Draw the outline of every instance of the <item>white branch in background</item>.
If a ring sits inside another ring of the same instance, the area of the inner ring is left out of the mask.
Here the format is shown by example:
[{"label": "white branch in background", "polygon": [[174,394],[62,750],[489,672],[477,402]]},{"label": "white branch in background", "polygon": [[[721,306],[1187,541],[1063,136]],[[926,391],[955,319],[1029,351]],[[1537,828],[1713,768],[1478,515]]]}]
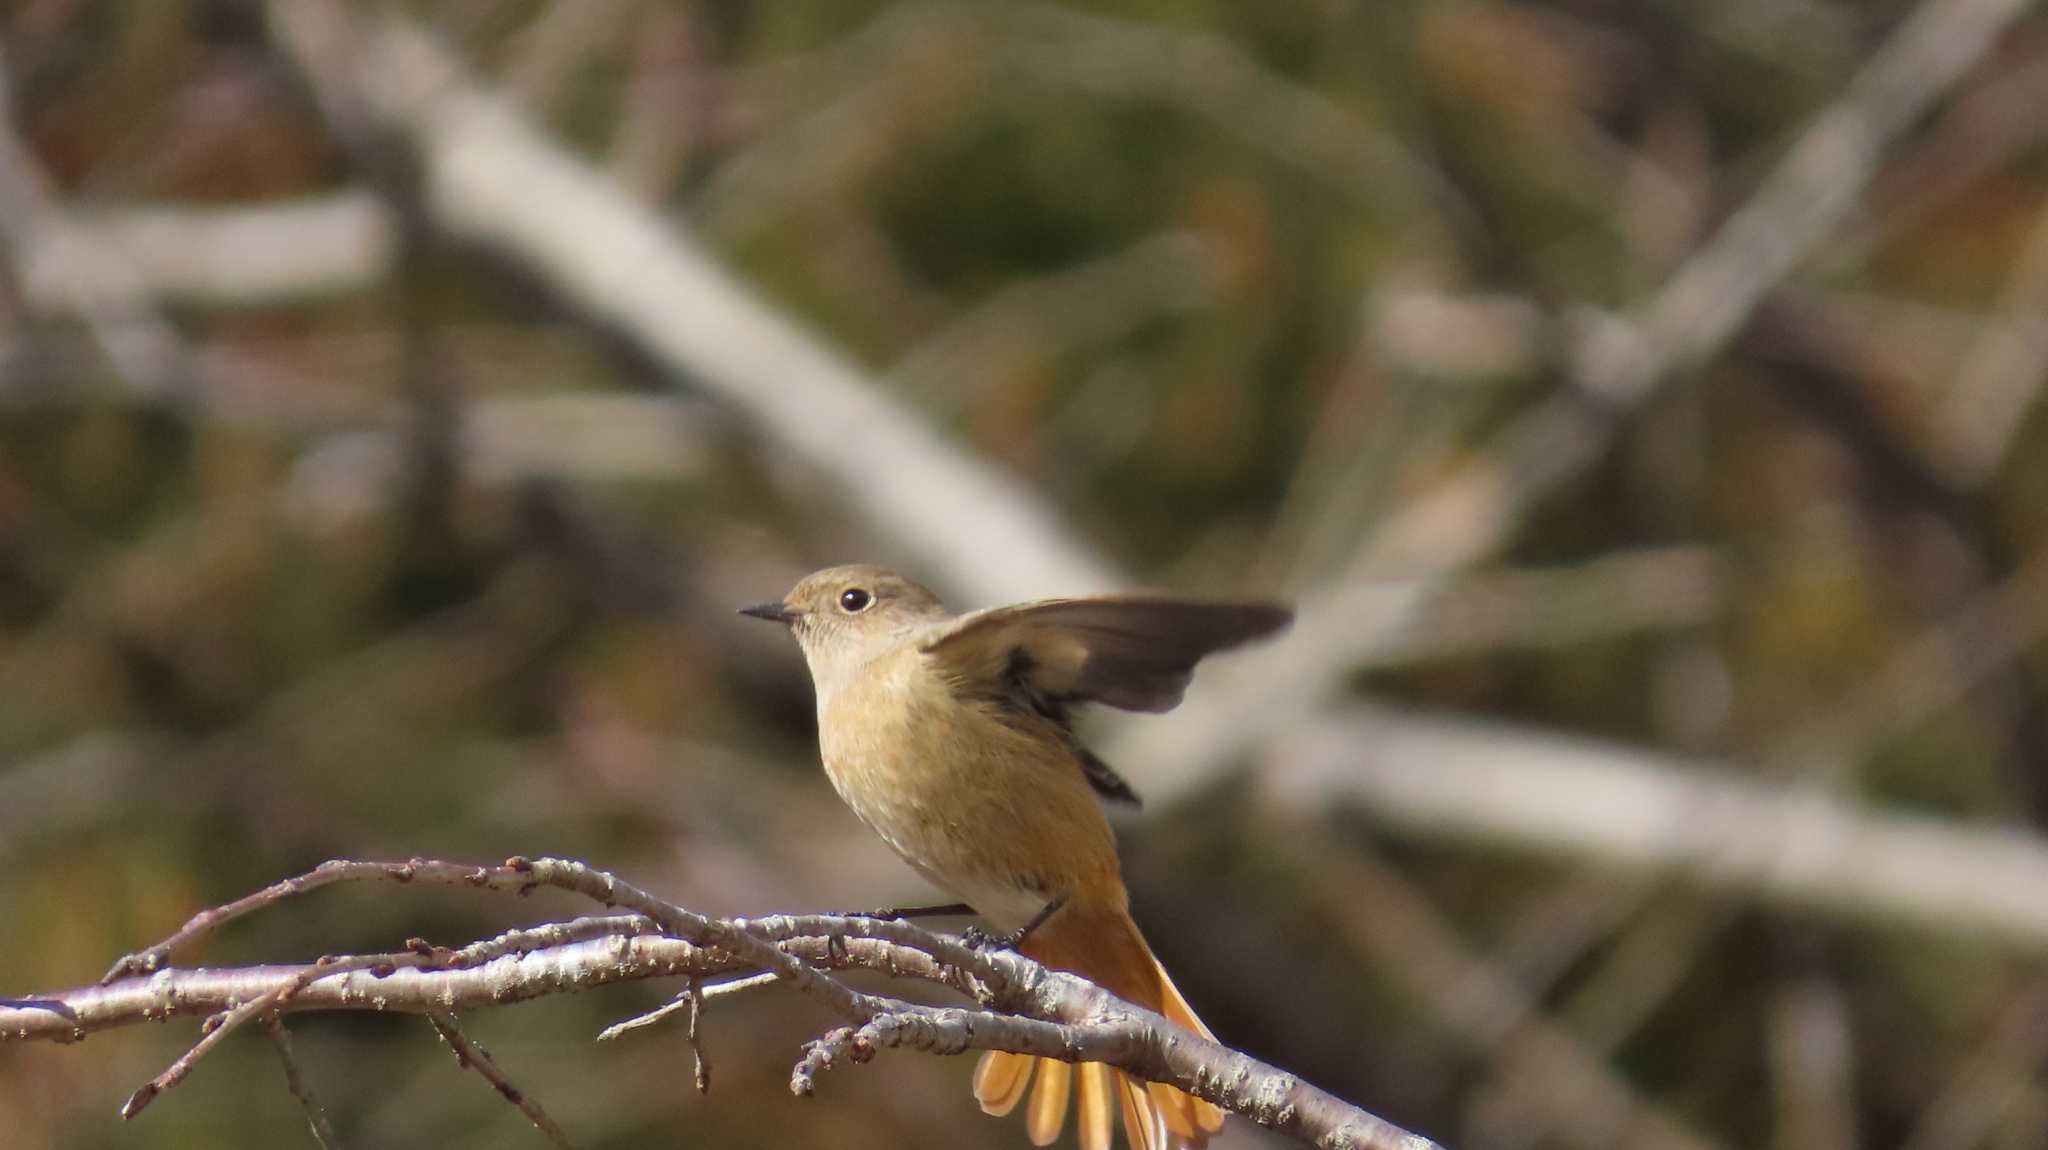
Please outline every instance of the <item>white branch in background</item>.
[{"label": "white branch in background", "polygon": [[281,0],[271,8],[278,33],[318,89],[352,100],[417,143],[427,181],[427,210],[439,228],[509,252],[594,317],[617,328],[670,370],[754,415],[792,454],[832,476],[849,504],[924,557],[945,584],[1004,600],[1116,587],[1120,578],[1065,532],[1054,515],[1015,483],[971,458],[884,396],[874,378],[792,323],[736,281],[667,220],[625,198],[607,178],[535,134],[502,102],[468,82],[455,62],[427,36],[398,18],[368,17],[355,26],[343,7],[312,0]]},{"label": "white branch in background", "polygon": [[1392,823],[1420,833],[1596,859],[1620,868],[1658,871],[1770,901],[1819,906],[1842,913],[1889,916],[1943,929],[1991,932],[2037,947],[2048,943],[2048,841],[2020,829],[1961,828],[1936,818],[1877,810],[1815,790],[1804,792],[1746,780],[1727,765],[1661,755],[1509,724],[1357,707],[1277,740],[1265,751],[1257,777],[1264,792],[1282,806],[1325,808],[1332,802],[1354,802]]},{"label": "white branch in background", "polygon": [[[635,394],[562,393],[537,396],[497,397],[466,402],[456,433],[463,483],[488,488],[540,477],[589,483],[655,479],[675,481],[701,476],[711,457],[701,419],[674,398]],[[392,419],[383,425],[329,435],[298,457],[279,499],[291,523],[319,530],[333,530],[387,510],[407,481],[405,432]]]},{"label": "white branch in background", "polygon": [[12,80],[4,59],[0,56],[0,236],[18,270],[24,292],[36,306],[80,318],[127,388],[162,399],[180,395],[185,381],[183,340],[157,309],[136,269],[94,230],[81,224],[60,198],[47,173],[14,128],[10,95]]},{"label": "white branch in background", "polygon": [[[388,210],[371,194],[351,191],[232,207],[155,205],[81,214],[78,221],[132,268],[135,289],[177,303],[227,307],[268,306],[359,290],[387,276],[395,253],[395,232]],[[56,264],[66,257],[62,250],[39,250],[32,265]]]}]

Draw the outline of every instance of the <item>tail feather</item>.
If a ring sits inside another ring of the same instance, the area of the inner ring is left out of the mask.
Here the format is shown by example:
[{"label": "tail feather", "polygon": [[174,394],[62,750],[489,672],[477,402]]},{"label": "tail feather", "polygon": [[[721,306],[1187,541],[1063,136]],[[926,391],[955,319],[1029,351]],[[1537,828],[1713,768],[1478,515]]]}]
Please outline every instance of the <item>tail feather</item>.
[{"label": "tail feather", "polygon": [[1197,1137],[1192,1111],[1189,1103],[1193,1101],[1192,1097],[1174,1088],[1156,1082],[1144,1083],[1144,1088],[1164,1128],[1180,1139],[1191,1140]]},{"label": "tail feather", "polygon": [[1079,1139],[1081,1150],[1110,1150],[1114,1124],[1110,1101],[1111,1087],[1111,1071],[1102,1063],[1079,1064],[1075,1069],[1079,1082]]},{"label": "tail feather", "polygon": [[[1214,1041],[1214,1035],[1199,1019],[1163,969],[1159,967],[1159,982],[1164,995],[1160,1012],[1170,1020],[1204,1038]],[[1207,1101],[1179,1091],[1172,1091],[1185,1103],[1192,1123],[1201,1133],[1199,1137],[1203,1139],[1220,1131],[1223,1125],[1225,1113],[1222,1109]]]},{"label": "tail feather", "polygon": [[[986,1112],[1005,1116],[1022,1100],[1037,1068],[1037,1084],[1026,1112],[1028,1136],[1035,1145],[1050,1145],[1062,1130],[1070,1097],[1078,1099],[1081,1150],[1110,1150],[1116,1113],[1120,1110],[1132,1150],[1199,1150],[1222,1128],[1224,1111],[1171,1086],[1135,1080],[1102,1064],[1073,1064],[1006,1052],[984,1053],[974,1077],[974,1093]],[[1080,974],[1127,1000],[1154,1010],[1203,1037],[1211,1037],[1156,960],[1122,907],[1071,905],[1042,925],[1024,944],[1024,952],[1051,967]]]},{"label": "tail feather", "polygon": [[1144,1086],[1121,1073],[1114,1073],[1115,1083],[1128,1141],[1133,1150],[1150,1150],[1166,1146],[1153,1104]]},{"label": "tail feather", "polygon": [[1023,1097],[1037,1059],[1028,1055],[991,1051],[984,1055],[977,1066],[974,1082],[974,1092],[985,1113],[997,1116],[1008,1115]]},{"label": "tail feather", "polygon": [[1026,1128],[1029,1139],[1036,1146],[1047,1146],[1057,1140],[1063,1127],[1066,1115],[1073,1067],[1067,1062],[1045,1059],[1038,1072],[1038,1080],[1026,1115]]}]

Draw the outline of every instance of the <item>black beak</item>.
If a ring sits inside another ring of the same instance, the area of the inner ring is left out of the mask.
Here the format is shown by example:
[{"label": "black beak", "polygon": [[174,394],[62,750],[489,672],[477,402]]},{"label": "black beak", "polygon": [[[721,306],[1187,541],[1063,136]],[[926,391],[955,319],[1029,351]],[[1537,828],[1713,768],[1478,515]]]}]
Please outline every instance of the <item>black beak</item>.
[{"label": "black beak", "polygon": [[797,615],[781,602],[770,602],[743,607],[738,610],[740,614],[775,622],[788,623]]}]

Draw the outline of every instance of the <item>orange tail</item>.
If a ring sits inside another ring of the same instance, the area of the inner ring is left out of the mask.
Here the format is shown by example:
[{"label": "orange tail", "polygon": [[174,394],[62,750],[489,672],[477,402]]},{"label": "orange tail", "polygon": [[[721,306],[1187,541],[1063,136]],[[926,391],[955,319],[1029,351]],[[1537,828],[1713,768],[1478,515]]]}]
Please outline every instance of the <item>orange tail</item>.
[{"label": "orange tail", "polygon": [[[1198,1150],[1223,1126],[1224,1111],[1173,1087],[1135,1080],[1103,1064],[1076,1064],[1005,1052],[984,1053],[973,1078],[975,1094],[987,1114],[1006,1115],[1018,1106],[1036,1072],[1037,1086],[1027,1110],[1027,1134],[1034,1145],[1045,1146],[1057,1139],[1064,1124],[1070,1094],[1078,1098],[1081,1150],[1109,1150],[1113,1128],[1112,1095],[1122,1114],[1132,1150]],[[1023,953],[1052,968],[1080,974],[1122,998],[1155,1011],[1203,1037],[1213,1037],[1194,1014],[1162,969],[1124,908],[1069,905],[1038,928],[1022,946]]]}]

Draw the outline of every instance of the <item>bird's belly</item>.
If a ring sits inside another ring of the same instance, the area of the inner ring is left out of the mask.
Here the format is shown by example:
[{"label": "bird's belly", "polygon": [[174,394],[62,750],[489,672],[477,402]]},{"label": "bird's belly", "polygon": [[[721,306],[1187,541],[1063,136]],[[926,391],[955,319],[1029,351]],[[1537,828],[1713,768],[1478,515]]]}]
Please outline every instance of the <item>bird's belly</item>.
[{"label": "bird's belly", "polygon": [[1112,835],[1076,764],[1062,746],[1038,740],[963,706],[957,713],[886,720],[870,713],[857,725],[832,721],[843,716],[821,716],[821,747],[828,775],[844,801],[907,863],[1002,930],[1014,929],[1029,921],[1049,900],[1096,882],[1119,882]]}]

